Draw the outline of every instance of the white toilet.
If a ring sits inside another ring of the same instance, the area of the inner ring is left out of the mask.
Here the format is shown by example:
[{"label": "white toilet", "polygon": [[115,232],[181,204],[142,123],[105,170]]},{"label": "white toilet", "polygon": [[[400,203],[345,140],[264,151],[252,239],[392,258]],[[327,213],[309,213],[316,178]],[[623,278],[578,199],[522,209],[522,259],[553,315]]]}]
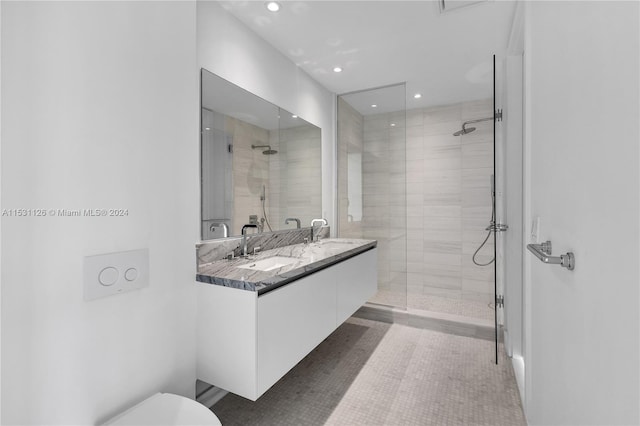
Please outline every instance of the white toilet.
[{"label": "white toilet", "polygon": [[107,421],[104,425],[117,425],[122,426],[126,425],[151,426],[170,425],[175,426],[196,425],[221,426],[221,423],[215,414],[203,405],[191,399],[173,394],[165,393],[157,393],[124,412]]}]

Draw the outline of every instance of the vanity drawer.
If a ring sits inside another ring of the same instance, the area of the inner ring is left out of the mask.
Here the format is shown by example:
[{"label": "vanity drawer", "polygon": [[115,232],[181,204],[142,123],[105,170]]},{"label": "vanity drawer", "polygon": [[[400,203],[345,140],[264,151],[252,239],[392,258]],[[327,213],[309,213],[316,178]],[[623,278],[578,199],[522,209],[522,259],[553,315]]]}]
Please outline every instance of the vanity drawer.
[{"label": "vanity drawer", "polygon": [[322,341],[336,329],[336,273],[332,267],[302,278],[294,283],[257,297],[257,387],[259,396],[273,385]]}]

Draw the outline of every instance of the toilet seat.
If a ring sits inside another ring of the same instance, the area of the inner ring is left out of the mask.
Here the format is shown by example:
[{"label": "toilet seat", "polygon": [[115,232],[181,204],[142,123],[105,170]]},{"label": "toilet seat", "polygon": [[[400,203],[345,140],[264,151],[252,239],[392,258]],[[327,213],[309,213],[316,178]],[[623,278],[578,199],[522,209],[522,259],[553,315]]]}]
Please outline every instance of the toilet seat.
[{"label": "toilet seat", "polygon": [[215,414],[205,406],[191,399],[173,394],[165,393],[157,393],[124,412],[106,422],[105,425],[119,426],[130,425],[148,426],[171,425],[179,426],[188,425],[196,425],[221,426],[221,423]]}]

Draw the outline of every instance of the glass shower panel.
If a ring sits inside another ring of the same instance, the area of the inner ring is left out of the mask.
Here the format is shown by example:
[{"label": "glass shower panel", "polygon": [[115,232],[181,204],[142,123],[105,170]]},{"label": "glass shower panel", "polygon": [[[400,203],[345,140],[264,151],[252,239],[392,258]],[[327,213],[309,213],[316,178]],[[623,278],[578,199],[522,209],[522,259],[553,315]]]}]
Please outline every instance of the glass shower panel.
[{"label": "glass shower panel", "polygon": [[369,302],[398,307],[405,309],[407,305],[407,243],[406,182],[406,89],[404,84],[390,86],[341,95],[338,102],[338,236],[346,238],[374,239],[378,241],[378,292]]},{"label": "glass shower panel", "polygon": [[480,322],[491,327],[494,317],[494,270],[493,266],[494,242],[486,229],[492,219],[492,177],[494,173],[493,146],[493,100],[490,85],[484,98],[440,105],[429,105],[407,111],[411,121],[407,132],[412,136],[407,140],[408,164],[408,246],[410,250],[408,262],[409,284],[408,305],[410,309],[454,315],[461,321],[472,319],[475,324]]},{"label": "glass shower panel", "polygon": [[233,161],[232,151],[233,141],[233,136],[224,130],[225,117],[221,114],[202,107],[201,113],[202,133],[201,146],[201,155],[202,159],[201,178],[202,201],[201,206],[201,235],[204,240],[226,237],[229,229],[233,229],[233,171],[232,167]]}]

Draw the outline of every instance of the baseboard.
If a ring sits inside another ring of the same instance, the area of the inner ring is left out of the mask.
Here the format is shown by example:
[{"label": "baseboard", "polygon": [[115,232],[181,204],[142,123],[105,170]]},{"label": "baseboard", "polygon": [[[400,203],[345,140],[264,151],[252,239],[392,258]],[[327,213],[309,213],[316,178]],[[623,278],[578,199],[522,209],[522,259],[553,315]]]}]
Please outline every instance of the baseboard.
[{"label": "baseboard", "polygon": [[520,356],[515,355],[511,359],[511,360],[515,376],[519,391],[522,407],[526,407],[525,388],[525,364],[524,359]]}]

